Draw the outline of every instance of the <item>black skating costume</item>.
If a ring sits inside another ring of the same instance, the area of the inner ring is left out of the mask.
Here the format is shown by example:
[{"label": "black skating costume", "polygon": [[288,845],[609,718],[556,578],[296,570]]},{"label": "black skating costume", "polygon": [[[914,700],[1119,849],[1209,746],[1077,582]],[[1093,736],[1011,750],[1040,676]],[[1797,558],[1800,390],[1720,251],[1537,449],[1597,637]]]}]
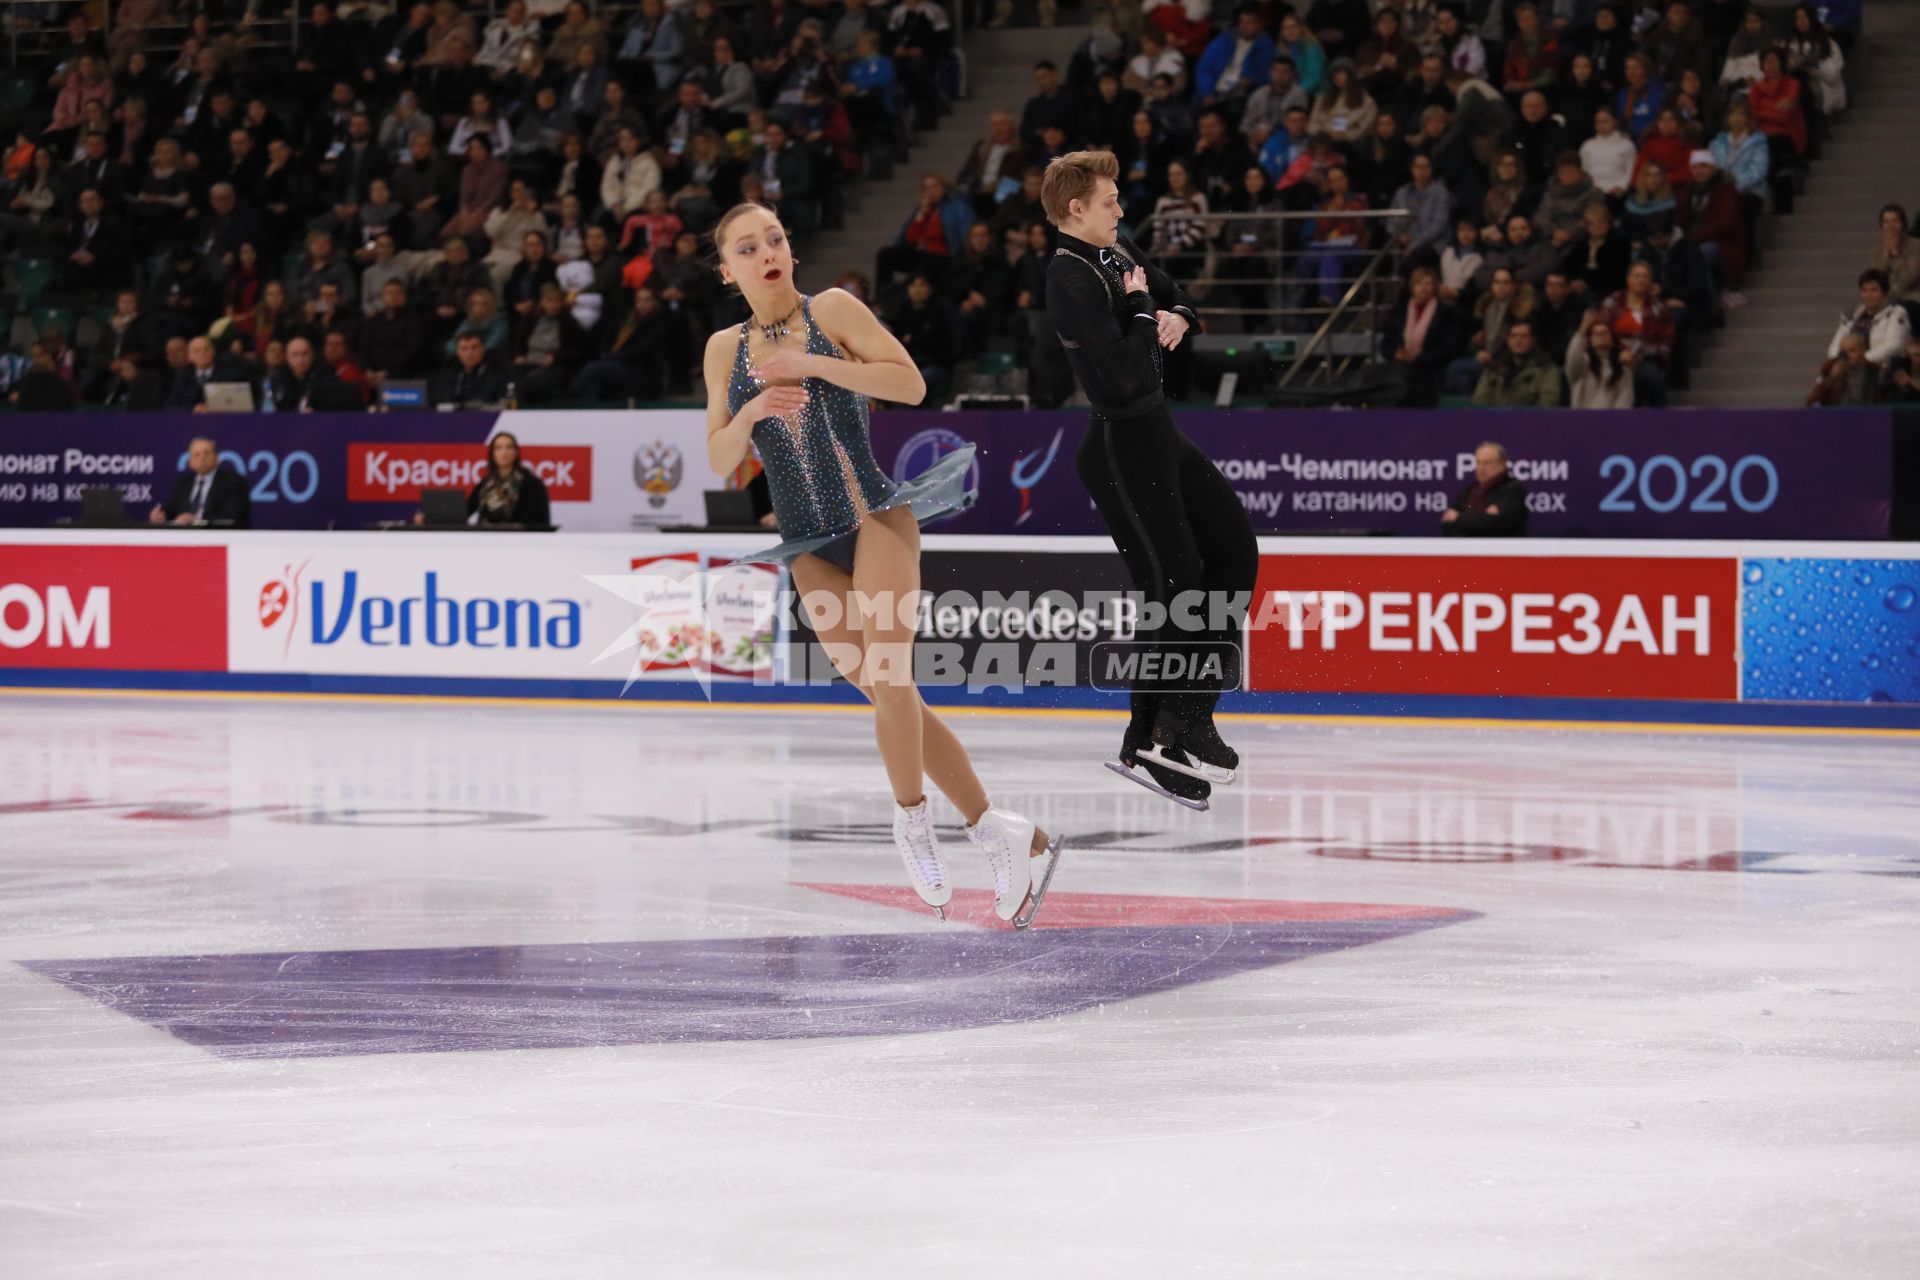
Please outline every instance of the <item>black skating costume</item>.
[{"label": "black skating costume", "polygon": [[[1259,551],[1251,523],[1229,482],[1207,456],[1179,429],[1166,405],[1156,311],[1176,311],[1197,333],[1197,319],[1186,293],[1124,235],[1110,249],[1095,246],[1055,229],[1055,251],[1047,270],[1047,311],[1093,409],[1078,455],[1078,470],[1138,588],[1147,599],[1166,605],[1182,592],[1205,591],[1208,600],[1229,599],[1243,612],[1254,589]],[[1238,759],[1213,730],[1212,713],[1222,691],[1240,683],[1239,624],[1230,615],[1224,628],[1184,638],[1233,645],[1229,667],[1212,687],[1136,681],[1120,762],[1131,779],[1151,786],[1131,769],[1144,767],[1160,792],[1192,807],[1205,807],[1209,778],[1229,782]],[[1164,651],[1184,634],[1170,621],[1137,637],[1145,645]],[[1128,293],[1123,278],[1136,264],[1146,267],[1149,291]]]}]

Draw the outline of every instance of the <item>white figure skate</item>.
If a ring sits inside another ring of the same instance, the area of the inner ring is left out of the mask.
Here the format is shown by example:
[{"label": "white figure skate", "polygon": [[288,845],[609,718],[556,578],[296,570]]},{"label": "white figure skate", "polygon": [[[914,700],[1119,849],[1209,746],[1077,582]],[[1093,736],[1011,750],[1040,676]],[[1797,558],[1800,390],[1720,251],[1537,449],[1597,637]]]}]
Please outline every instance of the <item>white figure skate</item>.
[{"label": "white figure skate", "polygon": [[[990,808],[967,832],[970,840],[985,853],[994,877],[995,913],[1022,931],[1031,925],[1042,905],[1065,845],[1063,841],[1047,836],[1043,854],[1034,855],[1033,847],[1037,832],[1034,822],[1017,814]],[[1035,856],[1044,857],[1048,860],[1037,885],[1033,877]]]},{"label": "white figure skate", "polygon": [[893,824],[894,838],[915,891],[940,919],[944,920],[952,892],[934,829],[929,803],[924,799],[912,809],[896,804]]}]

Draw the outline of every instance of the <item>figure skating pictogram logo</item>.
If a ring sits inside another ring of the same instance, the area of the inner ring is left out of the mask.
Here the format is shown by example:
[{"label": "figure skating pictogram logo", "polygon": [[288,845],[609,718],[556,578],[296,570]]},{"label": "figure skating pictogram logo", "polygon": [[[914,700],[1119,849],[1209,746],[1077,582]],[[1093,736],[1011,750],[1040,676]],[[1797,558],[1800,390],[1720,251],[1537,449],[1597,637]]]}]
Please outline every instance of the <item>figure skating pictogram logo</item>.
[{"label": "figure skating pictogram logo", "polygon": [[1043,456],[1037,449],[1016,459],[1010,469],[1010,478],[1020,497],[1020,507],[1014,523],[1016,527],[1025,523],[1032,514],[1031,492],[1050,469],[1058,453],[1064,434],[1064,427],[1057,429]]},{"label": "figure skating pictogram logo", "polygon": [[261,587],[258,598],[258,619],[262,630],[270,630],[284,617],[288,622],[283,648],[283,657],[290,653],[292,641],[298,629],[300,580],[311,561],[311,556],[296,567],[290,564],[286,566],[281,577],[267,582]]}]

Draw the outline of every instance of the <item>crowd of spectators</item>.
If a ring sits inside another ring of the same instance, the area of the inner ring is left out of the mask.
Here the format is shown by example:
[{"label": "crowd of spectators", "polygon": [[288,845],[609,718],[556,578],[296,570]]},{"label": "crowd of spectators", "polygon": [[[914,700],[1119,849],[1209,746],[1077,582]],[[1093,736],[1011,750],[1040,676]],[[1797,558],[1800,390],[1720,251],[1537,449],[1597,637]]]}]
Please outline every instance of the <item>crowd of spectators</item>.
[{"label": "crowd of spectators", "polygon": [[[959,176],[927,175],[919,203],[875,262],[875,288],[894,324],[915,330],[914,354],[938,376],[1004,337],[1028,369],[1035,400],[1052,404],[1071,387],[1050,337],[1029,256],[1047,235],[1032,195],[1038,170],[1060,152],[1086,146],[1115,151],[1132,234],[1225,319],[1252,332],[1280,326],[1339,297],[1361,258],[1390,238],[1403,257],[1406,289],[1379,336],[1380,355],[1400,368],[1411,403],[1433,403],[1444,393],[1481,403],[1661,404],[1725,309],[1741,307],[1764,215],[1790,210],[1811,152],[1846,102],[1845,59],[1859,22],[1859,3],[1774,9],[1736,0],[1669,0],[1434,3],[1429,0],[1261,0],[1220,16],[1207,3],[1149,0],[1104,6],[1065,70],[1043,61],[1024,109],[997,111]],[[1277,221],[1220,218],[1268,209],[1316,216]]]},{"label": "crowd of spectators", "polygon": [[1808,405],[1851,406],[1896,403],[1920,403],[1920,243],[1911,234],[1907,210],[1891,203],[1880,211],[1880,235],[1858,279],[1859,305],[1841,320],[1828,346],[1827,357],[1807,398]]},{"label": "crowd of spectators", "polygon": [[43,11],[54,24],[21,33],[0,185],[0,233],[21,348],[0,359],[0,388],[28,407],[200,408],[212,382],[248,382],[263,410],[358,407],[386,382],[424,380],[440,403],[628,402],[687,392],[697,337],[740,313],[719,287],[701,237],[731,203],[752,198],[777,207],[799,237],[839,222],[844,185],[869,168],[895,164],[914,134],[947,112],[951,23],[936,0],[650,0],[598,8],[578,0],[383,3],[321,0],[277,13],[241,0],[122,0],[102,31],[99,4],[14,6],[16,27]]},{"label": "crowd of spectators", "polygon": [[[838,224],[845,183],[902,157],[909,137],[945,115],[953,28],[936,0],[780,0],[737,9],[708,0],[643,0],[634,10],[512,0],[494,16],[452,0],[387,9],[353,0],[304,8],[288,49],[264,44],[244,3],[127,2],[105,37],[75,8],[14,114],[0,232],[22,286],[34,275],[38,340],[0,373],[37,403],[61,398],[55,379],[91,404],[197,406],[207,382],[245,378],[274,410],[357,404],[385,380],[428,379],[442,402],[601,402],[686,392],[699,334],[740,314],[711,272],[701,234],[737,198],[774,204],[798,236]],[[1741,305],[1762,216],[1790,209],[1810,152],[1847,99],[1843,70],[1860,14],[1858,1],[1787,10],[1736,0],[1263,0],[1228,11],[1204,0],[1102,0],[1067,66],[1039,62],[1027,102],[986,104],[986,129],[957,175],[929,174],[872,271],[836,281],[876,303],[941,395],[963,363],[999,351],[1026,370],[1036,404],[1064,401],[1073,381],[1044,317],[1045,224],[1038,177],[1051,157],[1084,146],[1115,151],[1133,235],[1249,331],[1287,326],[1289,309],[1332,301],[1361,257],[1390,237],[1404,259],[1405,290],[1379,334],[1380,357],[1400,369],[1410,402],[1660,404],[1722,312]],[[1905,384],[1855,373],[1840,333],[1822,402]],[[1886,286],[1897,301],[1916,288],[1904,239]],[[1271,209],[1314,215],[1278,223],[1215,217]],[[97,337],[75,350],[75,316],[93,315]],[[1190,375],[1190,346],[1168,368],[1175,393]],[[157,38],[170,20],[184,22],[176,48]],[[1887,344],[1862,331],[1868,365]]]}]

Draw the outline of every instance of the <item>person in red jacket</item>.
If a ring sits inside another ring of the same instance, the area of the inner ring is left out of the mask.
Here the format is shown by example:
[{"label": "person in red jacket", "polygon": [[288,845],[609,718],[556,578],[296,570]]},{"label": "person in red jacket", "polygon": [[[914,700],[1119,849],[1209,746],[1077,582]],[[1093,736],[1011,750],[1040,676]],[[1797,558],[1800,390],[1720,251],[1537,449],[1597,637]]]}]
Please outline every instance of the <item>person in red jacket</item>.
[{"label": "person in red jacket", "polygon": [[1696,243],[1720,282],[1722,306],[1737,307],[1747,305],[1741,290],[1750,255],[1748,231],[1739,194],[1733,183],[1721,173],[1711,151],[1700,149],[1690,155],[1691,184],[1688,193],[1676,203],[1675,220],[1688,239]]},{"label": "person in red jacket", "polygon": [[1693,149],[1682,135],[1679,114],[1672,108],[1663,108],[1658,115],[1655,125],[1643,139],[1634,174],[1636,181],[1640,170],[1650,164],[1658,164],[1672,186],[1677,202],[1686,200],[1686,189],[1691,180],[1689,161]]},{"label": "person in red jacket", "polygon": [[1761,55],[1762,78],[1748,87],[1748,104],[1757,126],[1767,136],[1774,173],[1778,171],[1805,153],[1807,146],[1806,123],[1799,82],[1787,74],[1784,56],[1778,48],[1770,48]]},{"label": "person in red jacket", "polygon": [[1672,315],[1662,302],[1653,266],[1641,260],[1630,267],[1626,287],[1610,296],[1600,307],[1600,316],[1610,324],[1623,351],[1630,353],[1633,359],[1637,405],[1664,407],[1668,372],[1678,336]]}]

